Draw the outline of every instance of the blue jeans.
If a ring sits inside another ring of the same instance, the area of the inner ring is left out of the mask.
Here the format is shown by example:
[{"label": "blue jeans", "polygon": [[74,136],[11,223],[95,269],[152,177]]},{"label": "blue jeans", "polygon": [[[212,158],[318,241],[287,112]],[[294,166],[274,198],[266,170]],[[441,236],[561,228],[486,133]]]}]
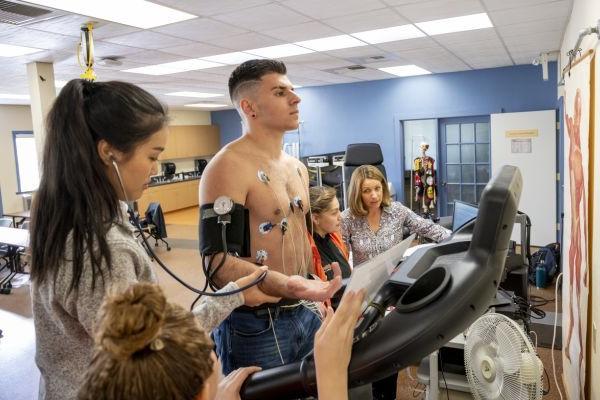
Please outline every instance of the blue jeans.
[{"label": "blue jeans", "polygon": [[235,311],[213,331],[213,336],[216,346],[216,352],[222,364],[223,372],[225,376],[237,368],[249,366],[259,366],[263,369],[267,369],[282,365],[282,357],[285,364],[299,361],[313,350],[314,335],[320,326],[321,322],[318,316],[304,306],[298,306],[294,308],[272,309],[270,319],[268,314],[258,316],[252,312],[245,312]]}]

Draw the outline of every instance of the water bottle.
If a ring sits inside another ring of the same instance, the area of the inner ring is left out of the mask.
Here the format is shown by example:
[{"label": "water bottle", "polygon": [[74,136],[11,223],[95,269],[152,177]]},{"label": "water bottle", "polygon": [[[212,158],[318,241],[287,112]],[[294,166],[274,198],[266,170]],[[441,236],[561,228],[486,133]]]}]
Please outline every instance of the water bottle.
[{"label": "water bottle", "polygon": [[546,286],[547,276],[547,272],[543,265],[539,264],[536,268],[535,273],[536,271],[536,286],[538,289],[545,288]]}]

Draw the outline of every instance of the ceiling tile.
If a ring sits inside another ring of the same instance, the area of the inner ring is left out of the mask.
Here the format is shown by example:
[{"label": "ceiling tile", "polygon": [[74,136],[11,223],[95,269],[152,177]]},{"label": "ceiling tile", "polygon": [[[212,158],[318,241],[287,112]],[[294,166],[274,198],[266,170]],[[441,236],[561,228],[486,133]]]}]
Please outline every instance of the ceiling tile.
[{"label": "ceiling tile", "polygon": [[386,52],[374,46],[363,46],[361,47],[351,48],[328,51],[327,54],[335,57],[348,59],[355,58],[365,58],[377,56],[384,56]]},{"label": "ceiling tile", "polygon": [[474,42],[479,42],[484,41],[488,42],[493,41],[499,43],[498,35],[493,28],[487,28],[485,29],[481,29],[463,32],[458,32],[439,35],[435,35],[435,40],[441,44],[445,46],[456,44],[468,44]]},{"label": "ceiling tile", "polygon": [[410,4],[417,3],[421,2],[423,0],[383,0],[383,2],[390,6],[398,6]]},{"label": "ceiling tile", "polygon": [[291,43],[296,42],[320,38],[340,35],[341,32],[328,26],[316,21],[315,21],[282,27],[261,32],[265,35]]},{"label": "ceiling tile", "polygon": [[211,44],[217,46],[234,50],[246,50],[260,48],[275,45],[283,44],[285,42],[280,40],[256,33],[246,33],[248,34],[243,34],[220,39],[211,40]]},{"label": "ceiling tile", "polygon": [[104,39],[106,42],[145,49],[159,49],[178,46],[193,43],[191,40],[182,39],[150,31],[143,31]]},{"label": "ceiling tile", "polygon": [[159,51],[153,50],[145,50],[126,56],[130,61],[142,64],[147,64],[152,65],[165,63],[177,61],[184,59],[184,57]]},{"label": "ceiling tile", "polygon": [[161,49],[161,51],[190,58],[197,58],[210,56],[214,55],[227,53],[231,51],[229,48],[219,47],[203,43],[193,43],[187,45],[171,47]]},{"label": "ceiling tile", "polygon": [[272,2],[272,0],[217,0],[219,1],[211,0],[154,0],[154,2],[158,3],[183,11],[196,15],[200,17],[233,12]]},{"label": "ceiling tile", "polygon": [[485,12],[481,4],[478,0],[432,0],[428,1],[424,1],[394,8],[404,17],[415,23],[447,18],[455,17]]},{"label": "ceiling tile", "polygon": [[348,69],[336,71],[336,73],[342,76],[350,77],[363,80],[373,80],[388,79],[393,78],[393,75],[376,69],[370,68],[358,70],[348,70]]},{"label": "ceiling tile", "polygon": [[[317,80],[307,78],[303,77],[297,77],[287,74],[288,77],[292,83],[292,84],[302,86],[320,86],[326,84],[325,82]],[[299,92],[300,97],[302,98],[302,94],[303,93]]]},{"label": "ceiling tile", "polygon": [[286,0],[281,3],[289,8],[319,20],[352,14],[356,14],[377,9],[386,8],[385,4],[378,0],[295,0]]},{"label": "ceiling tile", "polygon": [[386,51],[397,52],[414,49],[428,48],[433,47],[437,47],[439,46],[434,40],[429,37],[420,37],[411,39],[385,43],[378,44],[376,47]]},{"label": "ceiling tile", "polygon": [[95,57],[121,56],[126,56],[140,52],[139,48],[115,44],[102,41],[95,41],[94,44]]},{"label": "ceiling tile", "polygon": [[95,39],[103,39],[111,37],[115,37],[137,32],[142,32],[143,30],[139,28],[134,27],[111,22],[107,23],[104,23],[94,28],[93,34]]},{"label": "ceiling tile", "polygon": [[74,49],[79,41],[78,37],[69,36],[48,32],[43,32],[21,27],[13,26],[12,29],[5,29],[0,32],[0,43],[16,45],[41,49],[62,49],[70,47]]},{"label": "ceiling tile", "polygon": [[546,20],[530,21],[496,27],[496,29],[503,38],[507,37],[518,36],[523,37],[532,34],[543,32],[550,32],[559,30],[564,31],[567,23],[567,16]]},{"label": "ceiling tile", "polygon": [[553,2],[557,0],[482,0],[485,7],[488,11],[492,11],[510,9],[519,8]]},{"label": "ceiling tile", "polygon": [[510,36],[503,39],[509,49],[518,48],[524,46],[535,46],[546,47],[551,46],[553,50],[560,50],[561,42],[563,31],[552,31],[548,32],[533,33],[525,36]]},{"label": "ceiling tile", "polygon": [[325,23],[346,33],[353,33],[376,29],[385,28],[395,26],[404,25],[408,23],[408,21],[400,16],[393,9],[387,8],[376,10],[334,18],[324,20]]},{"label": "ceiling tile", "polygon": [[203,18],[199,19],[193,19],[152,29],[152,31],[162,33],[181,38],[205,42],[213,39],[231,36],[247,32],[247,30],[207,18]]},{"label": "ceiling tile", "polygon": [[494,11],[489,13],[490,18],[496,27],[526,22],[531,22],[541,20],[545,20],[569,16],[571,12],[571,4],[570,0],[561,0],[552,2],[513,9]]},{"label": "ceiling tile", "polygon": [[285,63],[288,67],[292,65],[300,67],[310,67],[318,70],[322,70],[341,67],[353,64],[346,60],[333,57],[325,53],[315,52],[316,53],[305,54],[286,58]]},{"label": "ceiling tile", "polygon": [[242,10],[230,13],[216,15],[213,18],[232,25],[242,27],[251,30],[259,31],[298,24],[310,21],[310,18],[277,4],[272,3]]},{"label": "ceiling tile", "polygon": [[62,15],[28,24],[22,25],[30,29],[70,36],[75,36],[79,37],[81,34],[81,26],[90,21],[90,17],[73,14],[69,14],[67,15]]}]

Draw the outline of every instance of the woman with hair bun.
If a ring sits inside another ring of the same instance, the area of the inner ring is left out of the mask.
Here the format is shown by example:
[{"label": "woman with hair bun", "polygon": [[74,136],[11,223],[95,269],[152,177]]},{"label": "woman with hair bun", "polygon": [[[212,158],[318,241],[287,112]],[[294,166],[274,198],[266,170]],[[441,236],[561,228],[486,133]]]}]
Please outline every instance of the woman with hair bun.
[{"label": "woman with hair bun", "polygon": [[[192,313],[178,305],[167,302],[162,290],[155,284],[139,283],[131,286],[123,292],[107,298],[100,310],[92,360],[79,389],[78,400],[216,400],[240,400],[240,388],[249,375],[260,370],[258,366],[237,369],[219,382],[221,366],[213,351],[214,345]],[[365,294],[364,290],[356,293],[346,292],[336,313],[329,306],[322,325],[316,333],[314,350],[319,398],[327,400],[347,400],[347,370],[350,359],[354,328],[360,313]]]},{"label": "woman with hair bun", "polygon": [[167,301],[161,289],[156,285],[138,282],[120,294],[107,298],[100,311],[92,361],[85,375],[78,394],[78,400],[117,400],[124,399],[147,400],[161,399],[184,400],[239,400],[239,390],[245,379],[252,373],[258,371],[259,367],[247,367],[234,372],[220,385],[218,381],[220,367],[213,350],[214,345],[193,314],[182,307]]}]

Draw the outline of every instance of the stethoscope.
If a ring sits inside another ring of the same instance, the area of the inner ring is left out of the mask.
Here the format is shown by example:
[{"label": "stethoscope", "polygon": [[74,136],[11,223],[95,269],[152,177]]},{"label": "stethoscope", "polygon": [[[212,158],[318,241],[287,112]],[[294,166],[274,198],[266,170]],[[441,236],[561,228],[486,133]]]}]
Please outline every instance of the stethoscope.
[{"label": "stethoscope", "polygon": [[[218,265],[212,273],[210,271],[214,257],[212,257],[207,267],[203,254],[202,261],[203,271],[207,279],[204,288],[201,290],[192,286],[180,278],[157,256],[152,247],[147,240],[146,236],[142,233],[142,245],[151,257],[156,260],[162,269],[174,279],[189,290],[199,295],[192,304],[192,308],[199,298],[203,295],[215,297],[222,297],[234,295],[261,283],[265,278],[268,271],[264,271],[259,277],[249,284],[234,290],[223,292],[209,292],[205,290],[210,286],[212,290],[219,290],[212,279],[224,264],[228,254],[226,236],[226,226],[231,220],[230,212],[233,210],[233,201],[225,196],[221,196],[216,200],[213,208],[218,217],[218,223],[222,225],[221,234],[223,249],[223,255]],[[141,232],[143,231],[139,217],[131,207],[131,203],[128,199],[117,163],[113,155],[111,154],[111,160],[127,205],[127,212],[134,227]]]}]

